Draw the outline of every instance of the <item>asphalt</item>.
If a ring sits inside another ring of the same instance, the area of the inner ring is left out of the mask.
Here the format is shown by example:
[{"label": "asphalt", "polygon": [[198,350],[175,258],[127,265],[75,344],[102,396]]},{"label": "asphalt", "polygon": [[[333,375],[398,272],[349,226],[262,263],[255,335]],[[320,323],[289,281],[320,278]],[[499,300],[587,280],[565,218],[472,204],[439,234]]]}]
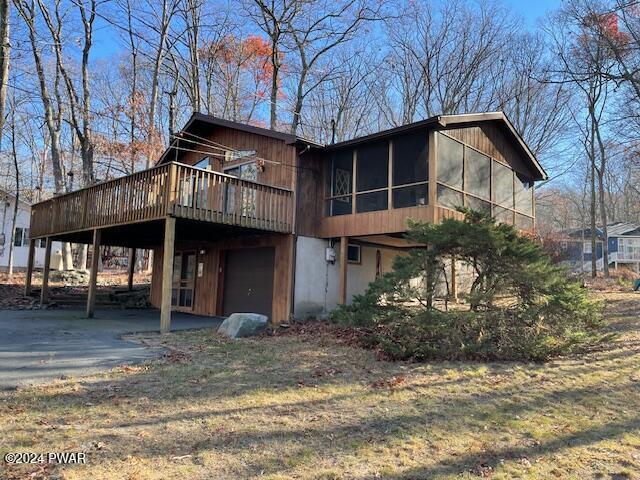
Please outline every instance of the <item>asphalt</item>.
[{"label": "asphalt", "polygon": [[[123,335],[142,332],[159,332],[160,312],[153,310],[109,310],[97,311],[94,319],[87,319],[81,310],[0,310],[0,390],[24,385],[50,382],[56,379],[87,375],[107,370],[118,365],[139,363],[160,355],[163,350],[150,348],[134,342],[123,339]],[[197,316],[184,313],[172,312],[171,331],[208,328],[216,328],[223,322],[221,318]]]}]

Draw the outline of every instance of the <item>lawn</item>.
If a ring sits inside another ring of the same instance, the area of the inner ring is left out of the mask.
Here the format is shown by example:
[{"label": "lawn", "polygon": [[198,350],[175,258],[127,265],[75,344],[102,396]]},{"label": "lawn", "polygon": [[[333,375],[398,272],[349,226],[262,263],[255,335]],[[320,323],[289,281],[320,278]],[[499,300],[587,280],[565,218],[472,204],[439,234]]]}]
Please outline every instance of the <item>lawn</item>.
[{"label": "lawn", "polygon": [[7,452],[89,451],[87,465],[0,467],[1,478],[60,478],[77,479],[218,478],[321,479],[344,478],[519,478],[640,479],[640,294],[607,292],[607,314],[618,335],[607,347],[580,357],[558,359],[544,364],[498,363],[446,363],[408,364],[377,361],[373,353],[343,345],[328,336],[287,335],[230,342],[211,333],[193,332],[139,338],[150,343],[166,342],[173,353],[146,365],[120,368],[99,376],[64,380],[54,384],[0,393],[0,456]]}]

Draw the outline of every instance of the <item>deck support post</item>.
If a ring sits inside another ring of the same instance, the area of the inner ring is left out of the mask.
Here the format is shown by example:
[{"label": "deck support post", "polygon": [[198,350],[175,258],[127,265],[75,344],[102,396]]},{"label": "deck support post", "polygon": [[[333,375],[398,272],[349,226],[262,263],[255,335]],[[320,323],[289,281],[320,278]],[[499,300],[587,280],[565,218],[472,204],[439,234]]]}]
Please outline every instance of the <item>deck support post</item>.
[{"label": "deck support post", "polygon": [[165,229],[163,255],[162,281],[161,304],[161,310],[160,331],[162,334],[170,332],[171,314],[171,306],[172,284],[175,238],[175,231],[176,221],[175,217],[167,217],[165,221]]},{"label": "deck support post", "polygon": [[133,281],[135,268],[136,258],[136,248],[130,248],[128,258],[128,270],[127,287],[129,291],[133,291]]},{"label": "deck support post", "polygon": [[27,267],[25,281],[25,287],[24,296],[30,296],[32,292],[32,277],[35,258],[35,251],[36,239],[30,239],[29,244]]},{"label": "deck support post", "polygon": [[49,284],[48,286],[49,277],[51,254],[51,248],[52,244],[51,237],[47,237],[46,240],[45,253],[42,284],[41,293],[40,304],[47,304],[49,301]]},{"label": "deck support post", "polygon": [[452,301],[456,303],[458,302],[457,290],[456,267],[456,259],[455,255],[451,255],[451,269],[450,296]]},{"label": "deck support post", "polygon": [[87,318],[92,318],[94,317],[97,282],[97,276],[100,256],[101,236],[101,229],[94,229],[93,234],[93,238],[91,262],[89,284],[89,288],[87,301],[86,314]]},{"label": "deck support post", "polygon": [[347,303],[347,271],[348,243],[348,237],[340,237],[340,247],[339,270],[339,304],[343,305]]}]

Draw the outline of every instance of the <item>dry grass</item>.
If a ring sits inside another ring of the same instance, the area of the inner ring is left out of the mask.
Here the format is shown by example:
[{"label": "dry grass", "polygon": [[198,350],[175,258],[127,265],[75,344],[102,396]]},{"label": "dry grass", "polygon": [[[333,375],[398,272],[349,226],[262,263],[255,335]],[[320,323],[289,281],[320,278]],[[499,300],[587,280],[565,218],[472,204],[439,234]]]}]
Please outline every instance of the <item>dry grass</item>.
[{"label": "dry grass", "polygon": [[[560,359],[544,364],[496,363],[453,363],[401,364],[375,361],[373,353],[336,344],[331,338],[306,335],[273,337],[229,342],[210,333],[190,332],[170,335],[163,341],[175,351],[165,358],[143,366],[120,368],[104,375],[60,382],[52,385],[0,393],[0,454],[15,451],[90,451],[87,465],[40,469],[36,466],[0,470],[0,477],[23,478],[30,472],[70,479],[224,478],[317,479],[348,478],[513,478],[640,479],[640,294],[607,292],[609,318],[619,335],[612,345],[579,358]],[[153,344],[164,340],[156,335],[142,338]]]}]

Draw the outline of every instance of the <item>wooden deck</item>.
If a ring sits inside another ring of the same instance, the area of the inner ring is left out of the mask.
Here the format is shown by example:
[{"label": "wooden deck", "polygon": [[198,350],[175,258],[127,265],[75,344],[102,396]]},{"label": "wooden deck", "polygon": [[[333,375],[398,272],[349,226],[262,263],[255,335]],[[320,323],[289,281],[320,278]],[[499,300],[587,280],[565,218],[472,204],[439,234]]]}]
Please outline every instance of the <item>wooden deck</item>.
[{"label": "wooden deck", "polygon": [[291,190],[241,179],[221,173],[172,162],[56,197],[33,205],[31,213],[31,238],[39,238],[160,219],[170,216],[207,222],[238,226],[274,232],[289,233],[293,231],[293,194]]}]

